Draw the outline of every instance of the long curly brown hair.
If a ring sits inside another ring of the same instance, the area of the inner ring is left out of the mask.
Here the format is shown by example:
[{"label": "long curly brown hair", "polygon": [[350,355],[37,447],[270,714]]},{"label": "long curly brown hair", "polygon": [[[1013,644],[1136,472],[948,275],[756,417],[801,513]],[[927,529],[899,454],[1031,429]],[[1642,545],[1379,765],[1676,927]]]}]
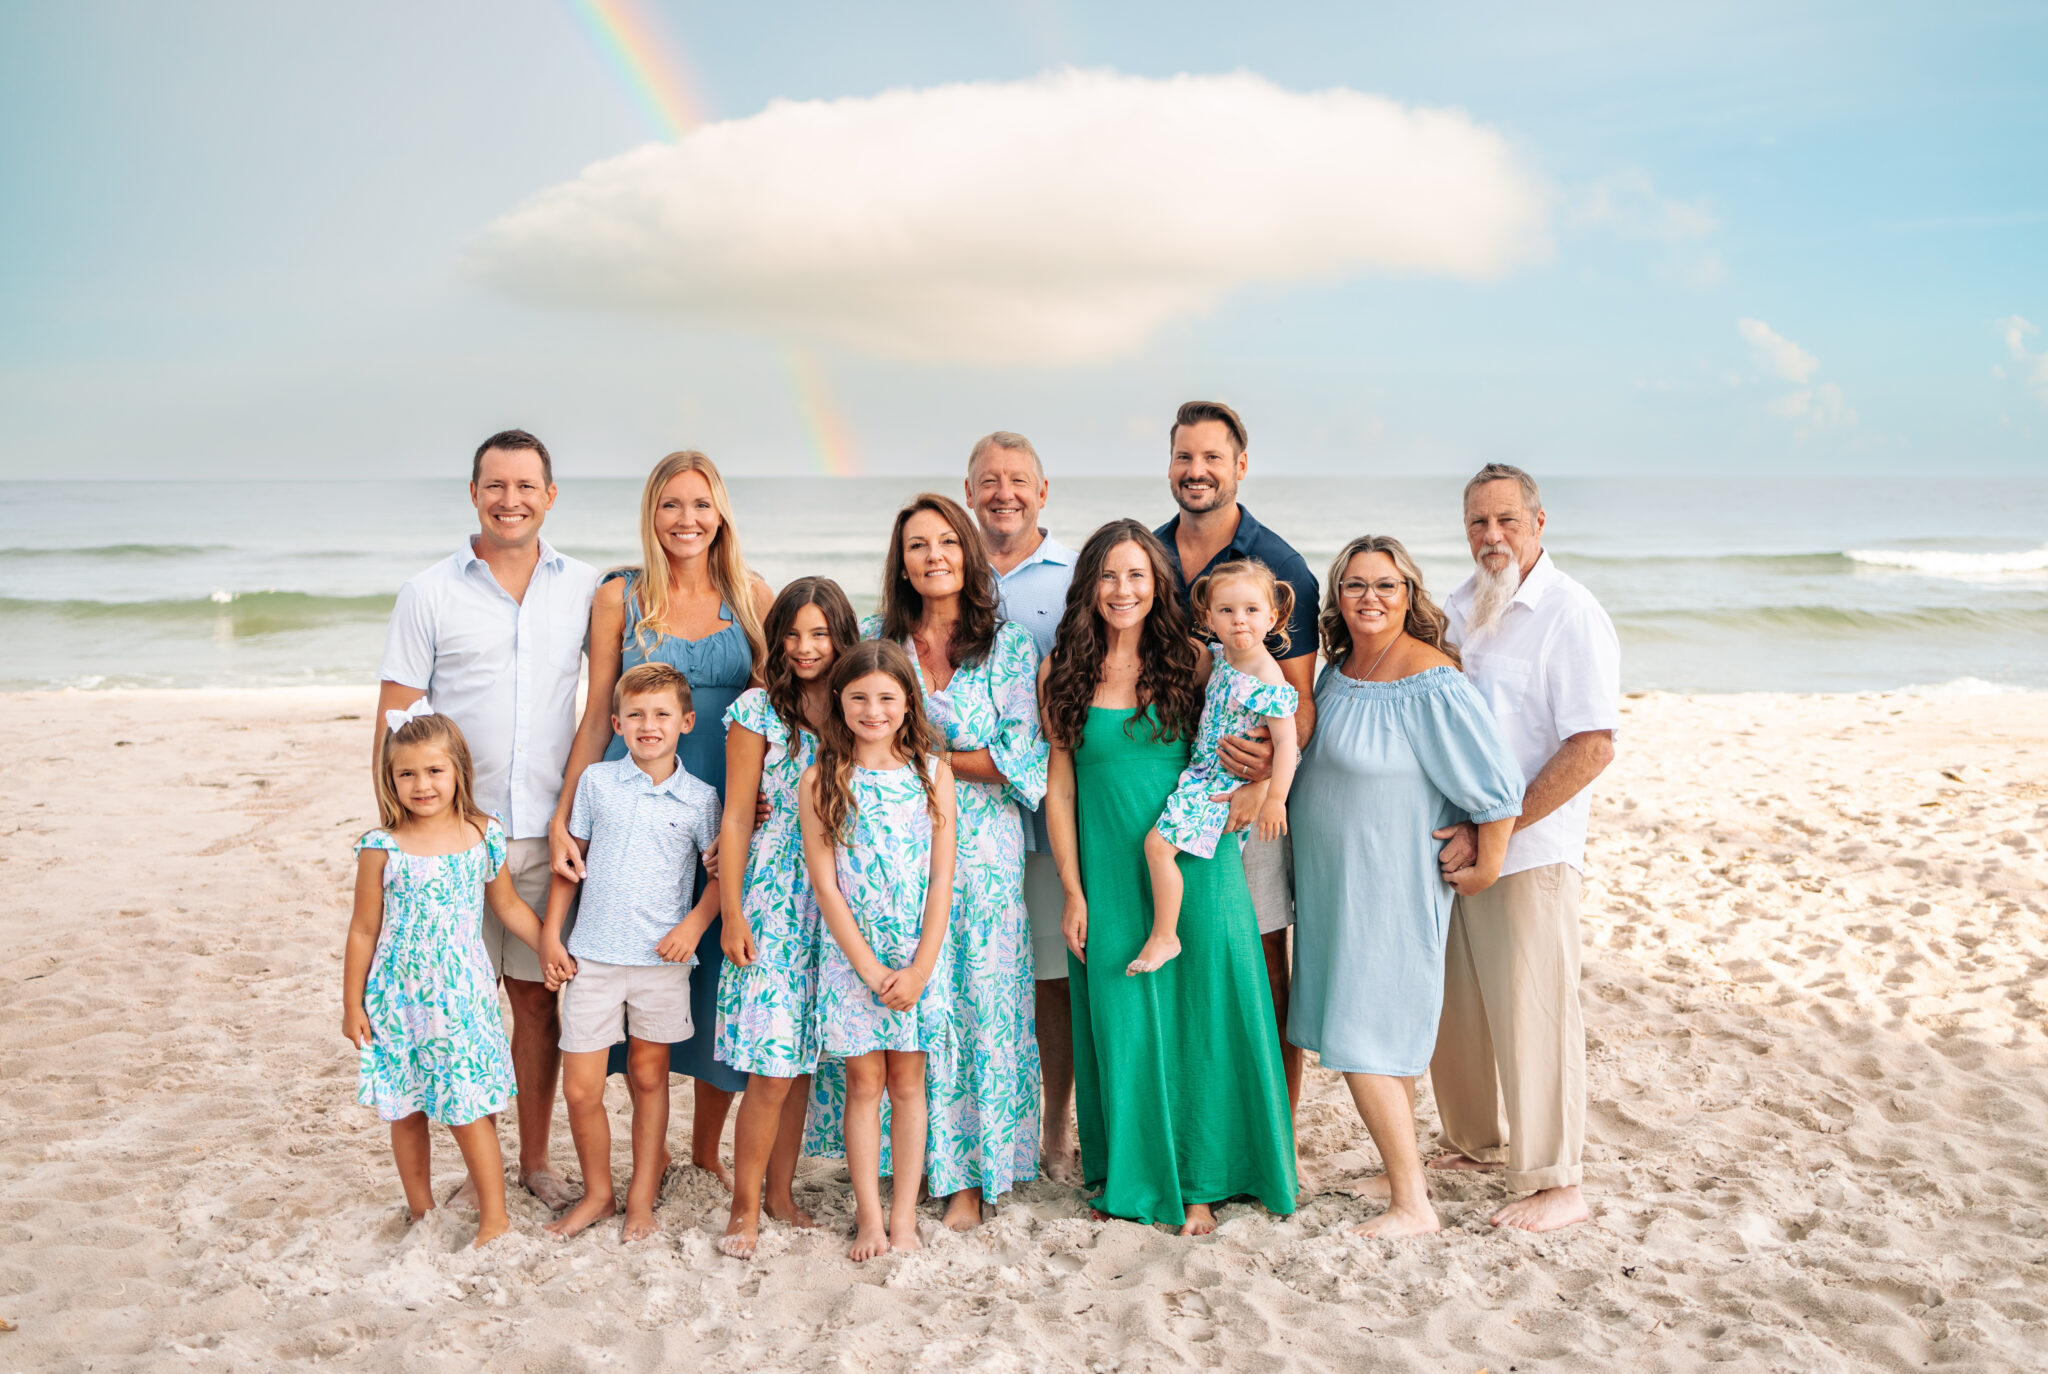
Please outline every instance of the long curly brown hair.
[{"label": "long curly brown hair", "polygon": [[1109,631],[1097,608],[1100,577],[1110,552],[1126,542],[1138,545],[1150,564],[1156,597],[1140,632],[1137,694],[1141,708],[1151,706],[1154,740],[1192,739],[1197,734],[1203,701],[1196,680],[1198,659],[1188,616],[1175,593],[1175,571],[1164,547],[1151,531],[1133,519],[1117,519],[1094,531],[1077,557],[1042,694],[1045,731],[1052,744],[1071,751],[1080,747],[1088,712],[1101,677]]},{"label": "long curly brown hair", "polygon": [[1352,539],[1339,553],[1330,568],[1318,621],[1324,659],[1331,665],[1340,667],[1351,653],[1353,639],[1340,607],[1339,585],[1352,559],[1362,554],[1381,553],[1388,556],[1407,585],[1409,604],[1403,628],[1408,635],[1438,650],[1462,668],[1461,653],[1445,639],[1448,618],[1427,593],[1420,569],[1401,542],[1391,536],[1364,536]]},{"label": "long curly brown hair", "polygon": [[763,633],[766,644],[764,686],[772,709],[782,719],[794,742],[808,726],[803,710],[804,682],[796,676],[788,661],[784,643],[798,613],[807,606],[816,606],[824,617],[834,650],[834,663],[859,641],[858,622],[848,597],[834,580],[821,576],[806,576],[792,581],[777,596],[765,620]]},{"label": "long curly brown hair", "polygon": [[858,679],[878,673],[892,677],[905,692],[905,717],[894,742],[895,750],[915,772],[922,787],[935,828],[944,822],[938,808],[932,761],[937,736],[925,714],[915,668],[907,651],[894,641],[870,640],[857,643],[838,658],[830,678],[831,705],[820,733],[816,757],[818,813],[825,833],[836,845],[844,841],[856,808],[850,787],[857,743],[845,718],[842,695]]},{"label": "long curly brown hair", "polygon": [[910,517],[928,511],[942,516],[958,536],[963,557],[962,588],[959,598],[959,614],[946,655],[953,667],[980,662],[993,647],[999,625],[997,580],[978,526],[961,506],[943,495],[926,491],[900,509],[892,530],[882,586],[882,638],[900,643],[910,636],[924,615],[924,599],[904,570],[905,528]]}]

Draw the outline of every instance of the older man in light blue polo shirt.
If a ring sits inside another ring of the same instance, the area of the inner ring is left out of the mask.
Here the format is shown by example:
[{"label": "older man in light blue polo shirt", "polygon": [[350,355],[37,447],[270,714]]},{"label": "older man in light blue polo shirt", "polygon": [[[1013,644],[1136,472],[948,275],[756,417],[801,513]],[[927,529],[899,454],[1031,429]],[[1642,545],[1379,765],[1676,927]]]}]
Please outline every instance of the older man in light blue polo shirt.
[{"label": "older man in light blue polo shirt", "polygon": [[[1030,631],[1042,660],[1050,653],[1064,609],[1076,555],[1037,523],[1050,489],[1040,459],[1026,437],[999,430],[979,440],[970,453],[964,502],[975,516],[997,574],[1002,615]],[[1045,1095],[1041,1157],[1049,1171],[1071,1174],[1074,1156],[1073,1137],[1068,1123],[1073,1089],[1071,1018],[1067,980],[1067,950],[1059,927],[1064,895],[1052,860],[1043,812],[1026,812],[1025,902],[1030,915],[1036,983],[1035,1013]]]}]

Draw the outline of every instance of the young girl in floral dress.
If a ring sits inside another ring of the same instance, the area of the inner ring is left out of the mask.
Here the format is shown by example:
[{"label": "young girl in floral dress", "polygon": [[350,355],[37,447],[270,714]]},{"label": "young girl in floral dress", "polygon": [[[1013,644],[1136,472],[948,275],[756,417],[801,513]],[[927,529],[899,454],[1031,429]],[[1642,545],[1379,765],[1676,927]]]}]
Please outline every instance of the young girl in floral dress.
[{"label": "young girl in floral dress", "polygon": [[818,732],[832,709],[829,680],[836,661],[858,641],[857,623],[850,603],[836,581],[806,576],[783,588],[766,617],[766,687],[747,690],[726,713],[726,789],[721,849],[748,859],[724,868],[724,968],[719,984],[715,1052],[718,1060],[750,1075],[736,1123],[734,1184],[728,1227],[719,1244],[725,1254],[744,1259],[755,1251],[766,1174],[766,1209],[771,1217],[803,1228],[813,1224],[793,1198],[792,1183],[801,1145],[809,1081],[818,1057],[815,1011],[820,933],[817,904],[804,863],[797,788],[815,753]]},{"label": "young girl in floral dress", "polygon": [[359,1100],[391,1125],[392,1146],[410,1215],[417,1221],[432,1208],[429,1122],[448,1125],[475,1185],[481,1221],[474,1245],[481,1246],[508,1229],[502,1159],[492,1116],[506,1107],[515,1091],[509,1044],[500,1015],[495,977],[480,932],[485,897],[510,933],[538,951],[541,925],[505,872],[506,834],[475,805],[470,754],[458,726],[422,702],[407,710],[389,712],[376,784],[381,826],[360,838],[354,908],[345,950],[342,1031],[359,1054]]},{"label": "young girl in floral dress", "polygon": [[[944,967],[954,864],[955,793],[946,762],[935,758],[915,670],[905,650],[890,642],[868,641],[842,655],[830,681],[835,710],[824,723],[816,761],[801,780],[801,826],[808,870],[830,940],[821,954],[817,1016],[820,1051],[845,1061],[844,1141],[856,1206],[855,1261],[918,1247],[916,1203],[928,1129],[925,1090],[928,1055],[946,1056],[952,1040]],[[885,1091],[890,1105],[894,1184],[886,1225],[880,1201],[881,1104]]]}]

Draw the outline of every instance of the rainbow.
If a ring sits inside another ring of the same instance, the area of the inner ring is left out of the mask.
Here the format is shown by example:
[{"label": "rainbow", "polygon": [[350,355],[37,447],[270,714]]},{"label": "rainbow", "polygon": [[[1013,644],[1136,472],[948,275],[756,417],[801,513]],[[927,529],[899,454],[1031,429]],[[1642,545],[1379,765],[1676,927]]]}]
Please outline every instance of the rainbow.
[{"label": "rainbow", "polygon": [[[669,141],[679,141],[706,122],[705,103],[698,98],[679,49],[632,0],[566,0],[571,13],[657,135]],[[852,476],[859,472],[846,423],[836,407],[822,369],[810,353],[794,343],[784,343],[784,361],[794,387],[796,403],[817,470],[828,476]]]}]

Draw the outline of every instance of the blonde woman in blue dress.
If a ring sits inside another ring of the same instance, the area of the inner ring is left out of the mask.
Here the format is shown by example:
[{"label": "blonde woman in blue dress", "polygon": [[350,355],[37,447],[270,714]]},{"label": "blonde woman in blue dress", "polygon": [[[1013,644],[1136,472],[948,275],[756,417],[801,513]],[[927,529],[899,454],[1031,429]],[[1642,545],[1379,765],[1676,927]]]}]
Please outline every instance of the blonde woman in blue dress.
[{"label": "blonde woman in blue dress", "polygon": [[[1287,833],[1286,801],[1297,761],[1295,718],[1299,698],[1264,643],[1277,624],[1283,653],[1290,643],[1285,628],[1295,607],[1293,588],[1256,559],[1228,561],[1197,581],[1189,590],[1198,626],[1215,635],[1203,714],[1191,758],[1144,846],[1155,908],[1150,936],[1125,971],[1130,975],[1153,972],[1181,952],[1177,932],[1184,885],[1176,860],[1181,852],[1202,860],[1213,857],[1223,834],[1234,830],[1243,841],[1252,822],[1261,840],[1269,842]],[[1225,737],[1246,737],[1266,729],[1274,745],[1274,766],[1268,782],[1243,786],[1222,764],[1219,742]]]},{"label": "blonde woman in blue dress", "polygon": [[503,1163],[492,1115],[505,1109],[515,1092],[510,1046],[500,1015],[494,972],[481,935],[485,896],[507,930],[538,952],[541,936],[539,918],[519,896],[505,867],[507,840],[499,824],[476,807],[470,754],[459,727],[421,700],[410,709],[388,711],[376,780],[380,825],[359,839],[354,907],[345,949],[342,1032],[359,1053],[358,1099],[390,1124],[391,1142],[409,1212],[416,1222],[432,1209],[430,1122],[449,1126],[475,1186],[481,1222],[474,1243],[478,1248],[508,1230]]},{"label": "blonde woman in blue dress", "polygon": [[[803,853],[830,941],[821,953],[817,1018],[820,1051],[844,1061],[844,1144],[856,1205],[856,1235],[849,1254],[856,1262],[918,1247],[916,1205],[926,1146],[928,1058],[948,1059],[953,1035],[947,973],[956,816],[953,777],[943,759],[934,758],[913,664],[899,645],[871,640],[842,655],[830,681],[836,710],[824,721],[815,762],[803,775],[800,794]],[[886,1222],[880,1202],[881,1108],[887,1094],[895,1181]]]},{"label": "blonde woman in blue dress", "polygon": [[804,860],[799,819],[799,782],[815,756],[818,734],[832,709],[829,679],[839,657],[859,642],[856,616],[842,589],[831,579],[805,576],[784,587],[766,616],[766,687],[747,690],[726,713],[726,790],[720,848],[747,859],[722,871],[725,966],[719,982],[715,1048],[716,1059],[750,1075],[735,1125],[735,1184],[727,1229],[719,1244],[724,1254],[743,1259],[754,1253],[763,1201],[770,1216],[800,1228],[814,1225],[792,1196],[810,1078],[817,1064],[816,1000],[820,933],[818,909]]}]

